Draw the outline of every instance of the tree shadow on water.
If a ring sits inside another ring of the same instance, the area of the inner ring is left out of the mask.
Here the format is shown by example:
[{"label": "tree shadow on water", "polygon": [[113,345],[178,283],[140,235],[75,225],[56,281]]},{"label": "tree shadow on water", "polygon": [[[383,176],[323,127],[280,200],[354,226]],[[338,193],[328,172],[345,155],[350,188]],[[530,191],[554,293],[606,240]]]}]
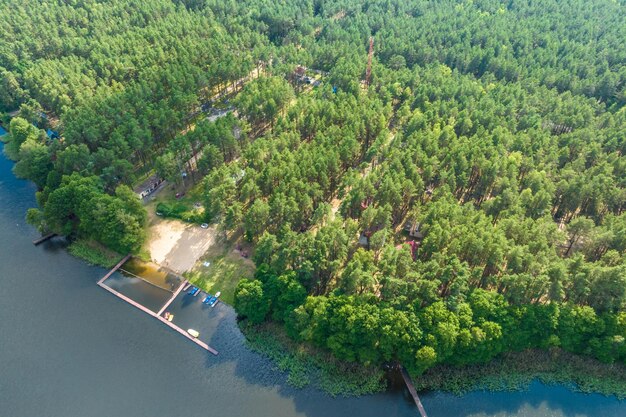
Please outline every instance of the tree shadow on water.
[{"label": "tree shadow on water", "polygon": [[[386,392],[356,397],[333,397],[311,386],[300,389],[295,388],[287,383],[288,374],[280,371],[277,364],[265,356],[250,349],[236,323],[236,314],[230,306],[222,304],[217,307],[204,312],[210,325],[210,336],[207,340],[210,345],[219,351],[218,357],[208,354],[205,363],[207,370],[218,372],[229,372],[234,364],[234,377],[243,384],[241,395],[245,395],[246,387],[268,390],[268,404],[263,404],[262,410],[276,406],[276,415],[284,415],[284,399],[291,401],[298,413],[311,417],[375,417],[388,416],[393,417],[420,416],[406,388],[395,384]],[[442,392],[424,392],[420,396],[429,417],[594,417],[598,416],[615,417],[626,415],[626,402],[600,395],[590,395],[574,392],[563,386],[543,384],[535,380],[526,391],[502,392],[473,391],[461,396]],[[270,399],[277,394],[281,400],[274,405]]]}]

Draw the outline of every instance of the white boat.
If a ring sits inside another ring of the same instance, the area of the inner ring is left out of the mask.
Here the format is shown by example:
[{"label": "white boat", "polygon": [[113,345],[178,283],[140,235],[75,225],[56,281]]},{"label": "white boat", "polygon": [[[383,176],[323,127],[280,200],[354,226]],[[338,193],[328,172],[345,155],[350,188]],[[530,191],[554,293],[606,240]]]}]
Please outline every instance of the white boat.
[{"label": "white boat", "polygon": [[187,331],[189,335],[190,335],[195,338],[197,338],[199,336],[199,332],[196,330],[192,329],[188,329]]}]

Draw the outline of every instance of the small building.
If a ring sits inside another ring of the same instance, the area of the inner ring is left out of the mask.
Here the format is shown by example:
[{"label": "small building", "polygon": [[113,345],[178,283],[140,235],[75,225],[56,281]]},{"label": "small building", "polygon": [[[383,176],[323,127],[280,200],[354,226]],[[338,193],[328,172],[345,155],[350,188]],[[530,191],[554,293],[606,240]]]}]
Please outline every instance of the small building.
[{"label": "small building", "polygon": [[306,68],[302,66],[298,65],[294,71],[294,75],[298,78],[301,78],[305,76],[306,72]]},{"label": "small building", "polygon": [[409,236],[414,238],[421,239],[423,238],[423,234],[420,230],[420,223],[415,221],[409,221],[405,224],[404,229],[407,233],[408,231]]},{"label": "small building", "polygon": [[368,247],[369,243],[369,238],[365,233],[362,233],[359,235],[358,244],[363,247]]},{"label": "small building", "polygon": [[410,246],[411,251],[411,255],[413,260],[417,260],[417,251],[420,243],[414,240],[410,240],[396,246],[396,249],[400,250],[406,245]]},{"label": "small building", "polygon": [[46,130],[46,134],[48,138],[52,140],[59,139],[60,137],[59,133],[49,128]]}]

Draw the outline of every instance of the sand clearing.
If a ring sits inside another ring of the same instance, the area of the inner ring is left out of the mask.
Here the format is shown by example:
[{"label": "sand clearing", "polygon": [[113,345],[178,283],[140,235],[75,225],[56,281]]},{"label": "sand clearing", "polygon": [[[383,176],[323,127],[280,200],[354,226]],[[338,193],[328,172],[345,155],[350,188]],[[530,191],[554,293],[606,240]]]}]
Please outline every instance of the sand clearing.
[{"label": "sand clearing", "polygon": [[181,273],[186,271],[192,269],[196,262],[208,249],[215,242],[217,232],[215,226],[212,226],[207,229],[203,229],[198,225],[187,224],[180,221],[157,218],[154,218],[150,226],[150,235],[147,246],[152,258],[153,262],[170,269],[177,273]]}]

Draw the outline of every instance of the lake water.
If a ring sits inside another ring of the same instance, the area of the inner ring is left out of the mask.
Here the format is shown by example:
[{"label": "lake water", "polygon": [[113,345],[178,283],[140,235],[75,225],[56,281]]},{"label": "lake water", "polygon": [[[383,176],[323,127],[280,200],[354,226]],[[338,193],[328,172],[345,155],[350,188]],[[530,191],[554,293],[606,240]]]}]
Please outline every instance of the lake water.
[{"label": "lake water", "polygon": [[[16,179],[11,173],[11,162],[0,156],[0,417],[57,417],[123,416],[170,417],[179,416],[262,417],[299,416],[319,417],[350,416],[414,416],[418,414],[408,395],[401,390],[357,398],[332,398],[314,389],[296,390],[287,385],[285,375],[277,371],[271,362],[246,348],[231,308],[220,303],[214,310],[202,305],[200,298],[180,296],[170,309],[181,327],[198,329],[203,339],[220,352],[218,357],[213,356],[149,316],[95,285],[106,270],[89,266],[67,254],[62,241],[53,240],[36,247],[31,244],[38,233],[24,222],[24,210],[35,205],[34,188],[30,183]],[[503,393],[473,392],[461,397],[443,393],[422,394],[422,401],[430,417],[566,417],[626,416],[626,403],[611,397],[574,393],[562,387],[534,383],[527,392]],[[115,275],[108,284],[155,307],[169,294],[139,280]]]}]

